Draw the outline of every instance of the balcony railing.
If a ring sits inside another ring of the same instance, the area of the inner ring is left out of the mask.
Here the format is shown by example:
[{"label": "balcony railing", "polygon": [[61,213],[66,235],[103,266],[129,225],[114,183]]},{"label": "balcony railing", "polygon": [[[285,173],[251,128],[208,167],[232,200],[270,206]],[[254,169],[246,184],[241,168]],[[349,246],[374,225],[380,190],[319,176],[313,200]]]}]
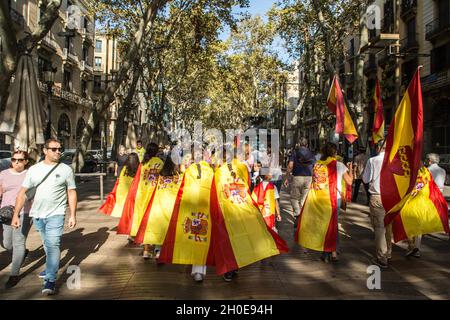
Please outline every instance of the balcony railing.
[{"label": "balcony railing", "polygon": [[94,67],[94,71],[99,72],[103,71],[102,68],[102,66],[100,65],[95,65]]},{"label": "balcony railing", "polygon": [[450,85],[450,68],[449,70],[445,70],[437,73],[432,74],[426,77],[422,80],[424,91],[426,91],[434,89],[443,87],[447,85]]},{"label": "balcony railing", "polygon": [[[82,105],[86,107],[92,107],[93,105],[93,101],[89,99],[83,97],[73,92],[70,92],[65,90],[60,87],[53,86],[53,94],[52,96],[61,98],[62,99],[73,103],[78,105]],[[47,92],[47,85],[39,80],[38,86],[39,85],[40,90],[45,93]]]},{"label": "balcony railing", "polygon": [[21,27],[22,29],[25,25],[25,20],[22,14],[19,13],[19,12],[12,8],[10,8],[10,14],[11,20]]},{"label": "balcony railing", "polygon": [[56,41],[52,32],[50,30],[41,41],[42,41],[42,44],[44,44],[51,49],[56,51],[58,47],[58,45]]},{"label": "balcony railing", "polygon": [[419,35],[417,33],[415,34],[409,35],[400,41],[400,51],[403,52],[407,52],[420,49],[419,48],[419,44],[418,39]]},{"label": "balcony railing", "polygon": [[80,32],[83,38],[83,40],[90,40],[92,43],[94,40],[94,30],[93,32],[92,28],[88,27],[89,28],[84,28],[80,29]]},{"label": "balcony railing", "polygon": [[70,61],[76,64],[77,62],[78,64],[78,57],[74,54],[72,50],[70,50],[67,48],[63,48],[63,60],[68,61]]},{"label": "balcony railing", "polygon": [[426,40],[428,41],[432,40],[445,32],[449,33],[450,29],[450,8],[448,14],[447,12],[447,17],[443,19],[437,19],[426,25]]},{"label": "balcony railing", "polygon": [[417,14],[417,0],[402,0],[401,14],[401,18],[406,19]]}]

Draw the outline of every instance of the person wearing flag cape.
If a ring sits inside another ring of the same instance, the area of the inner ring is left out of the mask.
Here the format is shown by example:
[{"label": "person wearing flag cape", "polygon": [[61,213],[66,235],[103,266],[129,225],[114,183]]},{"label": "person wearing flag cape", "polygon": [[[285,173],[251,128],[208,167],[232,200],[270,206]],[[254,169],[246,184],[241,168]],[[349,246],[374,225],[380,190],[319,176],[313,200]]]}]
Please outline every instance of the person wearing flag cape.
[{"label": "person wearing flag cape", "polygon": [[211,245],[212,220],[211,215],[210,201],[211,191],[214,175],[214,171],[210,164],[203,160],[199,161],[198,157],[194,157],[197,161],[189,166],[185,171],[180,190],[177,197],[166,236],[161,251],[159,262],[164,263],[193,265],[191,274],[196,282],[202,282],[206,274],[207,265],[213,265],[213,253]]},{"label": "person wearing flag cape", "polygon": [[[163,166],[159,174],[157,185],[140,224],[138,231],[135,238],[135,243],[140,244],[144,244],[149,249],[152,245],[155,259],[159,258],[161,246],[163,244],[178,194],[181,186],[183,175],[178,172],[177,167],[172,160],[172,156],[167,156]],[[150,257],[146,255],[143,257],[147,259]]]},{"label": "person wearing flag cape", "polygon": [[128,155],[124,165],[119,173],[119,176],[112,191],[108,195],[104,203],[99,209],[100,212],[106,215],[113,217],[120,218],[122,215],[123,209],[127,196],[127,195],[137,171],[140,163],[138,155],[136,153],[132,153]]},{"label": "person wearing flag cape", "polygon": [[[117,234],[126,234],[132,237],[135,237],[138,231],[142,218],[143,217],[154,192],[158,181],[159,173],[163,165],[163,161],[156,156],[159,150],[158,145],[154,143],[150,143],[147,148],[142,162],[139,167],[135,177],[132,183],[125,202],[122,216],[117,229]],[[149,246],[144,245],[143,258],[149,258]]]},{"label": "person wearing flag cape", "polygon": [[348,185],[352,185],[353,176],[352,171],[352,164],[350,163],[348,168],[336,159],[337,152],[337,148],[335,144],[328,142],[323,149],[321,158],[314,167],[311,187],[300,215],[295,237],[298,244],[307,249],[323,252],[322,260],[326,262],[337,262],[338,224],[338,215],[340,206],[343,181]]},{"label": "person wearing flag cape", "polygon": [[247,166],[236,158],[231,161],[226,162],[216,169],[212,186],[211,195],[212,234],[211,238],[213,250],[213,259],[217,274],[223,275],[225,281],[232,281],[238,269],[256,262],[278,254],[288,252],[287,244],[281,237],[267,226],[256,203],[252,198],[249,191],[250,185],[250,177]]}]

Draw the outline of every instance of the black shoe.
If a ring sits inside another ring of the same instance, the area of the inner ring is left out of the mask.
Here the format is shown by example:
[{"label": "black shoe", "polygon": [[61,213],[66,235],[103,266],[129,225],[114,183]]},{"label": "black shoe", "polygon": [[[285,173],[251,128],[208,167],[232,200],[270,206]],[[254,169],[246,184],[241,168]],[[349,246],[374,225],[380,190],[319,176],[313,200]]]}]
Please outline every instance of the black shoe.
[{"label": "black shoe", "polygon": [[228,272],[224,274],[223,277],[224,281],[229,282],[231,282],[233,279],[233,272]]},{"label": "black shoe", "polygon": [[17,285],[20,280],[20,277],[18,276],[10,276],[8,280],[5,284],[5,289],[9,289]]},{"label": "black shoe", "polygon": [[414,249],[408,251],[405,256],[407,257],[414,256],[419,252],[419,249],[418,248],[414,248]]},{"label": "black shoe", "polygon": [[331,262],[330,261],[330,255],[328,254],[322,254],[320,259],[324,262],[327,263]]},{"label": "black shoe", "polygon": [[371,260],[371,263],[380,267],[381,268],[385,269],[388,268],[388,264],[379,260],[375,258]]}]

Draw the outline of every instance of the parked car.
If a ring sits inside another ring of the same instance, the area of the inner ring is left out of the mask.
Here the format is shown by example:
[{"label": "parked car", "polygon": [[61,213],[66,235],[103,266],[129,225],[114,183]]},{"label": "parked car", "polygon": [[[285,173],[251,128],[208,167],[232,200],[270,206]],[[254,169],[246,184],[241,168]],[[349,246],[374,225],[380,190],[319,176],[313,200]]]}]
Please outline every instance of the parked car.
[{"label": "parked car", "polygon": [[[83,168],[81,169],[81,173],[92,173],[98,171],[98,161],[94,156],[92,153],[88,152],[85,154],[84,161],[85,163]],[[71,166],[73,161],[73,157],[75,156],[75,152],[73,151],[65,151],[61,157],[61,162]]]},{"label": "parked car", "polygon": [[439,166],[446,170],[446,174],[445,185],[450,185],[450,154],[441,154],[440,156],[439,154],[440,160]]}]

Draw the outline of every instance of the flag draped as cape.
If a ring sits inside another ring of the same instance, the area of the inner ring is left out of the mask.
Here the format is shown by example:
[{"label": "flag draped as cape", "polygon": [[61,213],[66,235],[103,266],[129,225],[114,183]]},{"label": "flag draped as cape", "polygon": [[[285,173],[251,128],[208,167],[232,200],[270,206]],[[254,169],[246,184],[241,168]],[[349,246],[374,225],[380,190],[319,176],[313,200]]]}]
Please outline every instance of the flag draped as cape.
[{"label": "flag draped as cape", "polygon": [[248,265],[260,260],[288,251],[286,243],[273,231],[266,225],[257,205],[253,200],[249,192],[249,175],[246,165],[234,159],[232,165],[233,177],[228,164],[221,165],[215,173],[211,194],[211,205],[213,226],[212,235],[212,243],[214,251],[214,261],[217,273],[222,274]]},{"label": "flag draped as cape", "polygon": [[156,189],[143,217],[135,238],[135,243],[139,243],[157,245],[162,245],[164,241],[175,204],[182,182],[183,176],[176,175],[174,176],[159,176]]},{"label": "flag draped as cape", "polygon": [[379,80],[376,80],[376,85],[373,99],[374,117],[372,132],[372,139],[374,144],[377,144],[380,140],[384,139],[385,122],[384,120],[383,105]]},{"label": "flag draped as cape", "polygon": [[448,216],[448,206],[446,201],[433,179],[431,174],[427,168],[422,167],[419,172],[414,189],[408,196],[405,204],[398,215],[396,215],[392,222],[392,229],[395,242],[397,242],[417,236],[429,233],[442,232],[449,233]]},{"label": "flag draped as cape", "polygon": [[122,214],[123,209],[127,196],[129,190],[131,186],[133,181],[133,177],[125,175],[126,171],[126,167],[123,167],[119,176],[112,191],[108,195],[103,205],[99,209],[100,212],[106,215],[119,218]]},{"label": "flag draped as cape", "polygon": [[136,236],[141,220],[150,201],[157,184],[159,173],[163,166],[163,162],[160,158],[154,157],[145,164],[140,164],[138,170],[128,193],[125,203],[122,216],[117,229],[117,234],[127,234],[131,236]]},{"label": "flag draped as cape", "polygon": [[324,161],[319,160],[314,167],[313,177],[311,186],[300,215],[296,233],[296,240],[302,247],[318,251],[327,252],[331,252],[336,251],[338,226],[337,187],[337,159],[330,157]]},{"label": "flag draped as cape", "polygon": [[214,176],[214,172],[208,163],[202,161],[197,164],[191,164],[186,171],[184,177],[183,185],[178,195],[164,243],[161,250],[159,261],[164,263],[198,265],[213,265],[211,249],[211,238],[212,226],[210,207],[210,198],[211,188]]}]

